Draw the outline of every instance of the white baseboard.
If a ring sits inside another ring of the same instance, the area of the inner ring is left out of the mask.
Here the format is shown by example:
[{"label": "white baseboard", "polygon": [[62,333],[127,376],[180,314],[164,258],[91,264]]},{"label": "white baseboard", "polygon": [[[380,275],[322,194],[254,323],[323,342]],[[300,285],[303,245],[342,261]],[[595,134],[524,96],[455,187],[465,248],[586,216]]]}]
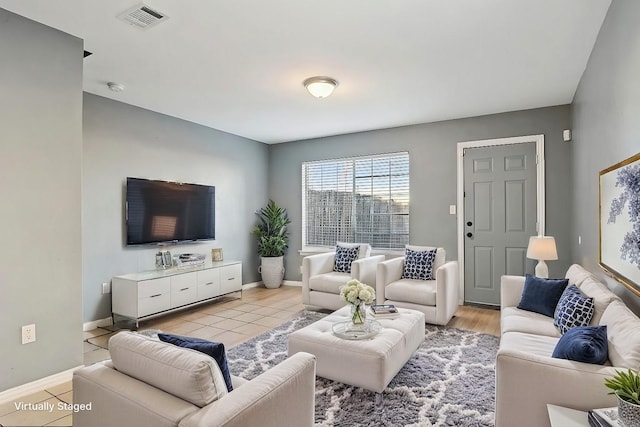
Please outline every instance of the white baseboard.
[{"label": "white baseboard", "polygon": [[7,403],[14,402],[18,399],[31,394],[71,381],[74,371],[85,366],[81,365],[74,368],[49,376],[0,392],[0,405]]},{"label": "white baseboard", "polygon": [[293,286],[300,287],[302,286],[302,282],[300,281],[295,281],[285,280],[283,283],[283,285],[289,286]]},{"label": "white baseboard", "polygon": [[[251,288],[261,287],[265,287],[262,281],[258,281],[258,282],[249,283],[242,286],[243,290]],[[303,282],[299,281],[294,281],[284,280],[282,284],[286,286],[294,286],[301,287]]]},{"label": "white baseboard", "polygon": [[106,318],[100,319],[84,323],[83,326],[83,331],[89,331],[95,329],[99,327],[105,327],[113,325],[112,317],[108,317]]},{"label": "white baseboard", "polygon": [[244,284],[242,285],[242,289],[244,290],[263,286],[262,280],[257,282],[255,282]]}]

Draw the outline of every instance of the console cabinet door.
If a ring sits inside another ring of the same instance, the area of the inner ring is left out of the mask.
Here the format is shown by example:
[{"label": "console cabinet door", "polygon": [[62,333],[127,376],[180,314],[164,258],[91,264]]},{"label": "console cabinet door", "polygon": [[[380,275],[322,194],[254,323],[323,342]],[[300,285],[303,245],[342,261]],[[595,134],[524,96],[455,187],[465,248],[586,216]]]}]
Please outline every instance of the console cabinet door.
[{"label": "console cabinet door", "polygon": [[197,296],[198,300],[201,300],[215,297],[221,295],[220,286],[220,268],[214,268],[197,272]]},{"label": "console cabinet door", "polygon": [[240,291],[242,287],[242,264],[232,264],[220,268],[221,292],[223,294],[233,292]]},{"label": "console cabinet door", "polygon": [[137,282],[138,298],[138,310],[137,317],[140,317],[159,312],[170,309],[170,278],[160,278],[158,279],[146,280]]},{"label": "console cabinet door", "polygon": [[171,277],[171,308],[183,306],[197,301],[197,272],[191,272],[172,276]]}]

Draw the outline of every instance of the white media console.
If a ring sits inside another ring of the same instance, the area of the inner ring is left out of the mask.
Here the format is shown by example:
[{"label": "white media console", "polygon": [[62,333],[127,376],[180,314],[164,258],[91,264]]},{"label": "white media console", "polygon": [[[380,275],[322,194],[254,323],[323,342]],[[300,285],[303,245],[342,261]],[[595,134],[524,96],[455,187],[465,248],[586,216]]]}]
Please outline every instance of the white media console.
[{"label": "white media console", "polygon": [[184,270],[180,269],[156,270],[119,276],[112,278],[112,312],[114,323],[116,315],[136,320],[136,328],[140,320],[146,319],[201,303],[226,294],[241,291],[242,287],[242,264],[238,261],[211,262],[203,266]]}]

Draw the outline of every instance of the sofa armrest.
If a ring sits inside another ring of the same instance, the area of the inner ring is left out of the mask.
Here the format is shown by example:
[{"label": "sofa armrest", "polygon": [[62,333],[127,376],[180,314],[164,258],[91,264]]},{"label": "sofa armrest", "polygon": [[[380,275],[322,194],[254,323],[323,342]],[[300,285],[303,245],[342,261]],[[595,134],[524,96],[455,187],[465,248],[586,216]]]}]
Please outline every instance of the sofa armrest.
[{"label": "sofa armrest", "polygon": [[302,300],[303,304],[310,304],[310,297],[309,278],[316,275],[333,271],[335,263],[335,252],[327,252],[304,257],[302,261]]},{"label": "sofa armrest", "polygon": [[608,395],[608,390],[604,384],[604,379],[615,374],[615,368],[610,366],[596,365],[542,356],[513,349],[499,349],[496,360],[496,427],[510,427],[516,425],[524,427],[537,427],[550,426],[546,404],[552,404],[585,411],[595,408],[616,406],[615,396]]},{"label": "sofa armrest", "polygon": [[220,426],[231,427],[252,426],[271,427],[290,426],[313,427],[315,408],[315,373],[316,357],[308,353],[299,352],[218,400],[206,406],[201,410],[186,417],[180,422],[179,427]]},{"label": "sofa armrest", "polygon": [[351,277],[375,288],[376,278],[377,264],[385,260],[385,255],[377,255],[355,260],[351,266]]},{"label": "sofa armrest", "polygon": [[404,256],[401,256],[377,263],[376,276],[376,300],[378,304],[383,304],[385,299],[385,288],[388,284],[401,279],[404,269]]},{"label": "sofa armrest", "polygon": [[458,308],[459,281],[458,278],[458,261],[449,261],[437,269],[435,274],[436,280],[436,307],[437,311],[435,324],[446,325]]},{"label": "sofa armrest", "polygon": [[509,307],[517,307],[521,299],[524,287],[525,277],[519,276],[503,275],[501,278],[500,292],[501,298],[501,309]]}]

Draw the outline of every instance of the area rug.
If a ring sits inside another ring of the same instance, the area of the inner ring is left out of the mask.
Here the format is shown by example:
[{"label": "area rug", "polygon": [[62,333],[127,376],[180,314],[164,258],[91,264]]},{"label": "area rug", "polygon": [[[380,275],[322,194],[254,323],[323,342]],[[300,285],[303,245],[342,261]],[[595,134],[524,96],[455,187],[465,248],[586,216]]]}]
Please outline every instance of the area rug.
[{"label": "area rug", "polygon": [[[495,360],[499,339],[491,335],[450,328],[427,325],[425,341],[384,391],[376,404],[376,393],[319,377],[316,381],[316,403],[315,426],[469,426],[494,426]],[[287,335],[325,316],[321,313],[304,311],[301,316],[228,350],[227,355],[230,369],[233,374],[251,379],[287,358]]]}]

